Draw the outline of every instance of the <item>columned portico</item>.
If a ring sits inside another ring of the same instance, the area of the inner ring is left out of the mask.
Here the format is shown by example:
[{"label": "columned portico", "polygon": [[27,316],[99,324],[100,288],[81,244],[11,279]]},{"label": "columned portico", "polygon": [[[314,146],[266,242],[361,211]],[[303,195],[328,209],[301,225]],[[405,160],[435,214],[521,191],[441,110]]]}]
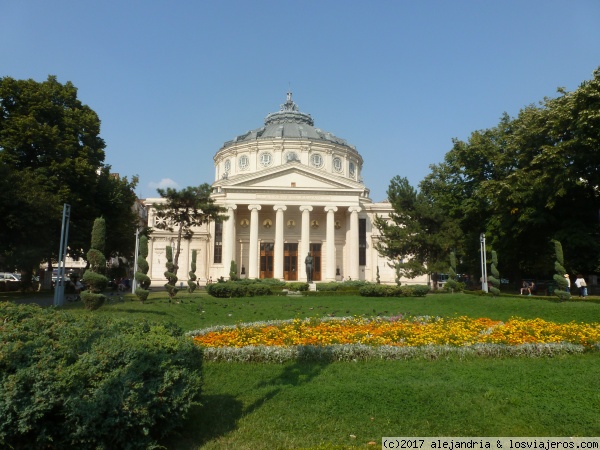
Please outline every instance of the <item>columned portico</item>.
[{"label": "columned portico", "polygon": [[354,280],[358,280],[360,275],[359,270],[359,227],[358,214],[362,209],[359,207],[351,207],[347,209],[350,214],[350,225],[349,242],[347,246],[349,251],[349,276]]},{"label": "columned portico", "polygon": [[235,210],[237,209],[237,205],[227,205],[227,215],[228,219],[224,221],[223,252],[223,260],[222,258],[224,269],[228,272],[231,265],[231,261],[234,260],[234,253],[235,231]]},{"label": "columned portico", "polygon": [[300,210],[302,214],[300,249],[299,259],[300,257],[299,266],[300,280],[306,280],[307,278],[306,268],[304,263],[304,259],[305,259],[309,252],[310,246],[310,213],[314,208],[311,206],[300,206]]},{"label": "columned portico", "polygon": [[258,242],[259,220],[259,215],[258,211],[261,210],[261,205],[247,205],[251,213],[250,224],[249,256],[249,265],[248,272],[249,278],[258,278]]},{"label": "columned portico", "polygon": [[335,281],[335,241],[335,212],[339,209],[335,206],[326,206],[324,209],[327,214],[326,233],[326,262],[327,260],[326,269],[326,281]]},{"label": "columned portico", "polygon": [[283,261],[284,255],[283,251],[284,243],[284,212],[288,208],[284,205],[276,205],[272,207],[276,212],[275,231],[274,254],[274,279],[283,279]]},{"label": "columned portico", "polygon": [[[280,110],[267,115],[262,126],[246,132],[224,143],[214,156],[215,176],[211,197],[217,205],[224,207],[227,220],[220,224],[204,224],[195,228],[191,243],[183,247],[178,278],[185,282],[192,251],[199,251],[199,279],[229,279],[232,260],[237,263],[237,276],[251,278],[272,278],[289,281],[307,281],[305,258],[310,253],[313,258],[312,278],[315,282],[347,279],[395,283],[395,274],[387,259],[379,256],[373,243],[378,239],[378,231],[374,225],[377,217],[389,217],[394,210],[389,202],[373,203],[362,180],[363,158],[352,144],[316,126],[311,115],[300,111],[290,92]],[[165,248],[176,238],[175,232],[155,231],[150,241],[148,262],[153,285],[164,285]],[[149,225],[154,227],[159,219],[151,206],[148,213]],[[147,199],[147,205],[161,203],[164,199]],[[402,280],[409,283],[417,280]]]}]

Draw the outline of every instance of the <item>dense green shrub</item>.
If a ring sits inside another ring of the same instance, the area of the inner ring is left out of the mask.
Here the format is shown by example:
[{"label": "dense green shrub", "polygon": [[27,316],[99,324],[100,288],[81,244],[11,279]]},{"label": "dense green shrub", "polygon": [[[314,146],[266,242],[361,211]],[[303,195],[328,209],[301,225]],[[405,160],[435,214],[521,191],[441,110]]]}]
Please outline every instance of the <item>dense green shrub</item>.
[{"label": "dense green shrub", "polygon": [[151,279],[147,274],[149,270],[149,265],[146,258],[148,257],[148,236],[142,235],[139,240],[139,253],[137,263],[137,270],[134,275],[137,285],[136,284],[135,295],[137,296],[141,303],[144,303],[148,297],[150,292],[148,289],[151,283]]},{"label": "dense green shrub", "polygon": [[318,282],[320,283],[316,283],[316,290],[319,291],[337,291],[339,286],[340,286],[340,283],[334,282]]},{"label": "dense green shrub", "polygon": [[270,278],[266,278],[268,279],[258,279],[258,282],[270,285],[275,287],[279,287],[283,288],[287,282],[276,279]]},{"label": "dense green shrub", "polygon": [[457,292],[462,292],[464,291],[466,286],[464,282],[460,282],[453,279],[448,279],[444,285],[444,291],[452,293]]},{"label": "dense green shrub", "polygon": [[[255,284],[246,286],[246,296],[257,296],[270,295],[274,292],[268,282],[263,284]],[[276,289],[275,291],[280,291],[280,289]]]},{"label": "dense green shrub", "polygon": [[73,316],[63,310],[0,303],[0,336],[3,344],[0,348],[0,447],[24,449],[72,448],[83,449],[143,449],[155,447],[157,441],[178,427],[191,407],[197,404],[201,389],[202,352],[177,327],[125,320],[101,320],[94,316]]},{"label": "dense green shrub", "polygon": [[360,296],[371,297],[416,297],[425,296],[430,290],[429,286],[423,285],[408,285],[404,286],[392,285],[367,284],[359,289]]},{"label": "dense green shrub", "polygon": [[87,309],[91,310],[95,310],[102,306],[106,298],[102,293],[106,288],[108,284],[108,279],[103,274],[106,268],[106,259],[104,255],[106,226],[105,218],[97,218],[94,222],[92,230],[90,249],[87,254],[87,260],[90,265],[89,269],[85,272],[82,279],[88,290],[81,294],[81,298]]},{"label": "dense green shrub", "polygon": [[229,281],[221,283],[211,284],[207,286],[207,291],[209,295],[219,298],[232,298],[271,295],[273,291],[271,283],[258,283],[236,282]]},{"label": "dense green shrub", "polygon": [[284,289],[288,289],[290,291],[297,291],[301,292],[308,291],[308,286],[309,286],[307,282],[288,282],[284,284]]},{"label": "dense green shrub", "polygon": [[193,251],[192,249],[191,262],[191,269],[189,272],[189,278],[187,282],[188,286],[188,293],[193,293],[197,287],[197,285],[196,281],[197,277],[195,273],[197,268],[196,262],[197,260],[197,251],[195,248]]},{"label": "dense green shrub", "polygon": [[409,287],[413,288],[412,289],[412,292],[413,296],[419,297],[423,297],[427,295],[430,291],[430,287],[427,285],[414,285]]}]

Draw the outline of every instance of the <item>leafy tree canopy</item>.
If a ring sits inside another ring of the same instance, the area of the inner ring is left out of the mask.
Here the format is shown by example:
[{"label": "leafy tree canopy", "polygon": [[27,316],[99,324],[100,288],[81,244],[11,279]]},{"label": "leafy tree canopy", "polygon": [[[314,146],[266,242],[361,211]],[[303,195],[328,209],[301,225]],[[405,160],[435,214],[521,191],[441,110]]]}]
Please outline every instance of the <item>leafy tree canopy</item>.
[{"label": "leafy tree canopy", "polygon": [[134,245],[135,215],[132,209],[135,198],[136,177],[131,181],[110,174],[110,166],[104,164],[105,144],[100,135],[100,121],[96,113],[77,98],[77,90],[71,82],[60,84],[54,76],[49,76],[46,81],[16,80],[10,77],[0,78],[0,183],[1,190],[0,199],[0,254],[4,256],[6,265],[24,269],[32,269],[42,262],[56,259],[59,248],[63,203],[71,204],[71,215],[69,235],[69,251],[72,256],[79,257],[87,246],[94,219],[99,216],[104,216],[110,229],[115,231],[107,240],[107,255],[132,254]]},{"label": "leafy tree canopy", "polygon": [[502,254],[503,272],[519,278],[522,274],[542,276],[553,273],[552,259],[553,247],[547,243],[554,239],[562,241],[568,270],[588,273],[598,269],[600,253],[599,225],[600,191],[600,67],[592,79],[584,82],[572,93],[559,88],[557,98],[546,98],[538,105],[530,105],[522,109],[515,119],[504,114],[496,127],[473,132],[467,141],[454,140],[452,149],[446,154],[443,162],[431,167],[431,172],[420,184],[421,192],[446,214],[456,220],[463,234],[464,255],[472,273],[478,273],[478,236],[482,231],[492,238],[490,244]]}]

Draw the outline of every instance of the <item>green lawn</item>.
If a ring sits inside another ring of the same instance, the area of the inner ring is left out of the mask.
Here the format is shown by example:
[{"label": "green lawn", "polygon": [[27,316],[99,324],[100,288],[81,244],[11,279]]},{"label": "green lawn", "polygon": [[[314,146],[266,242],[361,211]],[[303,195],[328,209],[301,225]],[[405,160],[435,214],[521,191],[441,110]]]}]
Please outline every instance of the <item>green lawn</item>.
[{"label": "green lawn", "polygon": [[[168,449],[178,449],[359,448],[374,440],[380,449],[382,436],[600,436],[600,406],[600,352],[551,358],[512,358],[492,359],[471,357],[460,361],[457,357],[434,361],[424,360],[317,363],[255,364],[205,362],[203,406],[195,408],[183,426],[182,433],[162,442]],[[168,306],[164,293],[154,293],[144,306],[126,296],[124,303],[109,304],[94,312],[85,311],[80,304],[70,304],[64,308],[76,314],[93,314],[176,322],[186,331],[214,325],[295,317],[365,315],[423,315],[487,317],[502,320],[515,316],[563,322],[600,322],[600,304],[575,301],[560,303],[523,297],[486,298],[469,295],[430,295],[425,298],[371,299],[358,296],[336,297],[267,297],[243,299],[215,299],[202,294],[178,294],[181,303]]]}]

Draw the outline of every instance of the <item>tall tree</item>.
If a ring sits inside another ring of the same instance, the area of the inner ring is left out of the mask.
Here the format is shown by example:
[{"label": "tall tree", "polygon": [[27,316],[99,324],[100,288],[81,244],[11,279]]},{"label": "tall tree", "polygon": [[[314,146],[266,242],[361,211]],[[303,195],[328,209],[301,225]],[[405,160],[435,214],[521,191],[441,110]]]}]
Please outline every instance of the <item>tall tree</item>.
[{"label": "tall tree", "polygon": [[553,272],[553,253],[547,242],[555,238],[562,242],[570,267],[582,272],[592,272],[600,268],[600,230],[598,216],[600,208],[600,158],[598,150],[600,143],[600,68],[594,72],[594,78],[581,84],[575,91],[569,92],[559,89],[557,98],[546,98],[538,105],[530,105],[522,109],[516,118],[511,118],[505,114],[495,128],[473,132],[466,142],[456,140],[442,163],[432,167],[432,171],[420,185],[421,190],[441,209],[458,221],[464,236],[465,259],[470,267],[470,273],[476,273],[478,265],[476,248],[480,232],[493,236],[492,246],[502,254],[503,266],[512,271],[508,276],[518,279],[524,274],[550,277]]},{"label": "tall tree", "polygon": [[176,276],[168,276],[169,303],[172,301],[177,292],[175,285],[177,279],[176,275],[179,268],[179,259],[182,239],[190,239],[193,235],[193,227],[197,227],[212,221],[222,221],[227,219],[226,209],[217,205],[211,197],[211,186],[205,183],[196,187],[188,187],[178,191],[172,188],[162,189],[157,189],[158,194],[163,198],[163,202],[152,204],[156,211],[157,223],[156,228],[176,232],[176,247],[172,265],[168,272]]},{"label": "tall tree", "polygon": [[104,164],[105,144],[100,135],[100,121],[96,113],[77,98],[77,88],[70,82],[61,85],[53,75],[45,81],[17,80],[10,77],[0,78],[0,168],[3,181],[2,198],[0,205],[0,251],[9,265],[30,270],[44,261],[52,261],[58,255],[63,204],[71,204],[71,223],[69,235],[69,254],[74,257],[83,256],[95,217],[104,216],[112,232],[107,243],[107,254],[111,256],[117,253],[133,254],[133,236],[135,229],[131,208],[135,199],[134,189],[137,182],[112,176],[108,165]]},{"label": "tall tree", "polygon": [[435,281],[438,273],[444,272],[447,267],[446,262],[450,249],[455,247],[458,237],[458,229],[453,221],[428,198],[411,186],[406,178],[394,177],[391,182],[387,192],[393,211],[388,217],[376,217],[375,224],[380,233],[380,237],[375,247],[381,255],[395,262],[394,267],[407,277],[412,278],[427,273],[432,273]]}]

